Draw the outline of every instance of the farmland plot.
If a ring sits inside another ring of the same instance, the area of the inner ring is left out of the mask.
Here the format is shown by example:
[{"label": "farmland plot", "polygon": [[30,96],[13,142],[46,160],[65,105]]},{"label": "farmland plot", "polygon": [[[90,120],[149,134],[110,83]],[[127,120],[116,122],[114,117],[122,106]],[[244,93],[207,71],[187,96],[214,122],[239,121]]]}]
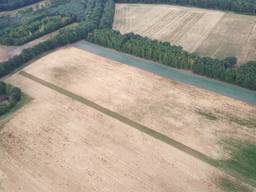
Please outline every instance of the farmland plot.
[{"label": "farmland plot", "polygon": [[[22,73],[15,74],[6,80],[19,88],[33,100],[17,112],[0,127],[0,192],[19,191],[25,192],[44,191],[50,192],[89,191],[182,191],[209,191],[217,192],[223,190],[218,180],[222,178],[227,178],[233,181],[238,182],[235,178],[229,176],[221,170],[180,149],[164,142],[160,139],[138,129],[133,125],[126,123],[113,116],[115,112],[176,140],[194,149],[216,158],[229,158],[218,144],[219,139],[227,137],[238,137],[244,140],[255,141],[255,134],[253,130],[230,121],[227,117],[255,118],[256,107],[238,101],[187,85],[175,82],[141,70],[87,52],[74,47],[70,46],[58,50],[38,60],[24,69]],[[85,98],[107,109],[101,111],[99,107],[92,107],[84,102]],[[203,112],[207,112],[217,116],[215,120],[209,119]],[[111,110],[111,116],[105,110]]]},{"label": "farmland plot", "polygon": [[[39,84],[20,75],[17,74],[7,80],[20,88],[34,100],[15,114],[0,130],[0,192],[19,191],[25,192],[44,191],[50,192],[91,191],[146,191],[205,191],[217,192],[221,190],[216,183],[217,178],[226,176],[222,172],[182,152],[128,126],[53,90]],[[86,90],[87,86],[80,87]],[[76,61],[77,57],[71,60]]]},{"label": "farmland plot", "polygon": [[188,8],[179,6],[163,5],[124,4],[117,4],[115,17],[113,27],[113,29],[118,30],[123,33],[133,32],[154,39],[170,42],[174,44],[182,46],[186,50],[190,52],[196,52],[202,55],[211,56],[218,58],[224,58],[228,56],[237,56],[240,64],[256,58],[256,44],[255,39],[256,17],[228,13],[217,11],[194,8]]},{"label": "farmland plot", "polygon": [[[223,158],[224,154],[221,147],[218,143],[223,139],[227,137],[240,138],[252,141],[255,140],[256,136],[253,129],[229,121],[230,117],[245,119],[256,119],[256,107],[222,96],[186,85],[174,82],[149,73],[87,52],[73,47],[71,47],[51,54],[46,57],[39,60],[33,65],[25,69],[28,73],[59,86],[88,99],[96,103],[160,132],[203,153],[215,158]],[[216,120],[212,121],[202,115],[203,113],[216,115]]]}]

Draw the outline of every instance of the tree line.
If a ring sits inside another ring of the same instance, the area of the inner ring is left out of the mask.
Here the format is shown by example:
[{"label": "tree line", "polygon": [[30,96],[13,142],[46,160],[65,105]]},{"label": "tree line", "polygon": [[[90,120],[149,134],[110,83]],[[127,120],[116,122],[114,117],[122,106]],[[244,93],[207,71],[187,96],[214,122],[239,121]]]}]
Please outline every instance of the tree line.
[{"label": "tree line", "polygon": [[197,7],[204,8],[214,9],[231,11],[235,12],[248,14],[255,15],[256,13],[256,0],[115,0],[115,2],[120,3],[144,3],[157,4],[155,3],[164,4],[173,4],[189,6],[193,6]]},{"label": "tree line", "polygon": [[1,30],[0,31],[0,43],[4,45],[22,45],[27,42],[31,41],[37,38],[54,31],[58,29],[74,22],[75,21],[75,17],[69,17],[62,15],[58,15],[56,16],[52,16],[40,17],[33,20],[28,23],[24,23],[14,27],[3,28],[5,29]]},{"label": "tree line", "polygon": [[15,9],[28,5],[41,1],[43,0],[0,0],[0,11],[11,10]]},{"label": "tree line", "polygon": [[123,35],[120,32],[114,31],[111,29],[98,29],[89,33],[87,39],[89,41],[100,45],[143,58],[155,61],[175,68],[182,69],[190,70],[195,73],[209,77],[215,79],[238,85],[243,87],[251,89],[256,90],[256,62],[252,61],[242,65],[240,67],[236,67],[237,61],[235,57],[229,57],[223,60],[215,59],[208,57],[201,57],[197,55],[183,50],[182,47],[173,45],[167,42],[162,42],[144,37],[131,33]]}]

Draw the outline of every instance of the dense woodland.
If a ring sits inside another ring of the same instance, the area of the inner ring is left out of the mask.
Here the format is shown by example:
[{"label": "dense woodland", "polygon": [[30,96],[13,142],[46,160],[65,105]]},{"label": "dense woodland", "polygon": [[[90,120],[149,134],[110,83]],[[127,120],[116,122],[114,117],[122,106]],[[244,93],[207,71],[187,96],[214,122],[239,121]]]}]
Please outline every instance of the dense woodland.
[{"label": "dense woodland", "polygon": [[232,57],[227,58],[222,60],[209,58],[210,57],[201,57],[183,50],[182,47],[178,46],[171,45],[170,43],[153,40],[131,33],[124,35],[118,32],[114,31],[110,29],[103,29],[99,30],[96,30],[89,34],[87,40],[94,43],[120,51],[140,57],[158,62],[175,68],[182,69],[190,70],[197,74],[203,75],[208,77],[235,84],[242,86],[247,88],[256,90],[256,62],[249,62],[245,64],[240,67],[235,67],[236,63],[236,58]]},{"label": "dense woodland", "polygon": [[153,4],[157,3],[162,4],[173,4],[189,6],[193,6],[202,8],[215,9],[223,10],[232,11],[240,13],[250,14],[255,15],[256,13],[256,0],[116,0],[117,3],[148,3]]},{"label": "dense woodland", "polygon": [[15,9],[28,5],[41,1],[42,0],[0,0],[0,11],[11,10]]},{"label": "dense woodland", "polygon": [[12,108],[20,101],[21,97],[21,90],[18,88],[4,82],[0,82],[0,116],[6,113],[7,112]]}]

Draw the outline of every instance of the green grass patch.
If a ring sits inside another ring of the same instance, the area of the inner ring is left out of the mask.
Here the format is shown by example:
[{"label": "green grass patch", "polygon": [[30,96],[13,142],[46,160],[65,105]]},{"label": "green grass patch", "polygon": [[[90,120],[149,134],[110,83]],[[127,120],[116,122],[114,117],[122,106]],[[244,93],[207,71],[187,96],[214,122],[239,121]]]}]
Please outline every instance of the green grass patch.
[{"label": "green grass patch", "polygon": [[217,120],[217,118],[214,114],[210,112],[206,112],[199,110],[195,111],[200,115],[203,116],[209,120],[213,120],[211,121],[216,120]]},{"label": "green grass patch", "polygon": [[221,189],[227,192],[252,192],[252,190],[247,187],[242,185],[227,178],[223,178],[219,179],[218,183]]},{"label": "green grass patch", "polygon": [[256,144],[245,142],[244,142],[237,140],[232,139],[230,140],[224,141],[224,149],[230,152],[231,157],[227,160],[220,161],[220,162],[224,169],[237,173],[243,177],[249,180],[255,185],[256,185]]}]

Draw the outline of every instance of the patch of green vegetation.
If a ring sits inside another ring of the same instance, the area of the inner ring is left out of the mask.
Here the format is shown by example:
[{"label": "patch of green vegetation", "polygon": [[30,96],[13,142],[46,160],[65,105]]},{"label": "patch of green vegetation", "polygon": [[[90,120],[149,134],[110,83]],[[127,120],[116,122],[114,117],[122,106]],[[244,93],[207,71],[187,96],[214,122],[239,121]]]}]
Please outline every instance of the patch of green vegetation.
[{"label": "patch of green vegetation", "polygon": [[210,120],[217,120],[217,118],[214,114],[210,112],[206,112],[199,110],[196,111],[196,112],[201,115],[205,117]]},{"label": "patch of green vegetation", "polygon": [[222,165],[224,169],[234,172],[235,172],[242,176],[242,177],[252,181],[252,183],[256,184],[256,144],[232,139],[230,140],[224,141],[224,148],[228,151],[230,152],[231,157],[227,160],[225,160],[221,161],[221,165]]},{"label": "patch of green vegetation", "polygon": [[1,116],[0,117],[0,129],[2,128],[5,123],[11,115],[12,114],[20,109],[25,105],[29,103],[31,100],[32,102],[32,98],[22,93],[20,101],[11,109],[5,114]]},{"label": "patch of green vegetation", "polygon": [[33,40],[44,35],[54,31],[71,23],[75,21],[75,18],[62,15],[58,15],[56,16],[52,16],[40,17],[36,19],[29,21],[30,22],[19,24],[21,25],[7,27],[2,30],[0,30],[1,37],[0,38],[0,43],[6,45],[21,45],[25,43]]},{"label": "patch of green vegetation", "polygon": [[221,178],[218,182],[221,189],[227,192],[252,192],[252,190],[247,187],[235,182],[230,180],[231,179],[225,178]]}]

